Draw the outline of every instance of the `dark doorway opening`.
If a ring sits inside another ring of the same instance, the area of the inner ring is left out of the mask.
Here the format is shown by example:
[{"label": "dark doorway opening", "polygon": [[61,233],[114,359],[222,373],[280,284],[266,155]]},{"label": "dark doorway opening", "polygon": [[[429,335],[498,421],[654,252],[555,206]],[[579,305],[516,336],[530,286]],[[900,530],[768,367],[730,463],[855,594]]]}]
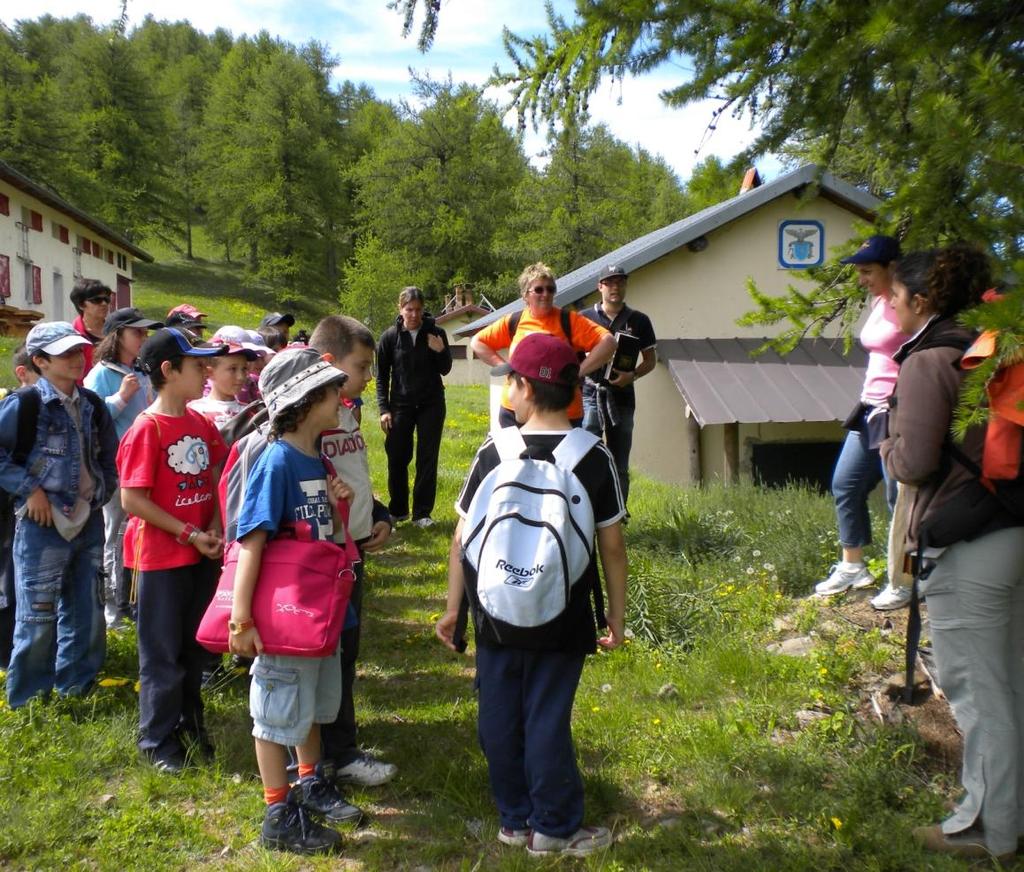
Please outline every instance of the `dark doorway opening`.
[{"label": "dark doorway opening", "polygon": [[755,482],[768,487],[780,487],[790,483],[806,484],[822,493],[829,493],[833,471],[842,443],[838,442],[799,442],[795,443],[760,443],[752,445],[752,471]]}]

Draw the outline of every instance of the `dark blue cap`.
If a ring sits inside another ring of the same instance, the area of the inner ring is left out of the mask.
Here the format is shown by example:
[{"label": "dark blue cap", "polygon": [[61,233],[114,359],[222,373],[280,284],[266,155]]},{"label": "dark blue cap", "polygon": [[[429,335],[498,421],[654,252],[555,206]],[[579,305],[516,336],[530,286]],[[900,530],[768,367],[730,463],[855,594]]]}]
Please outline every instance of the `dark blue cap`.
[{"label": "dark blue cap", "polygon": [[842,264],[860,264],[877,263],[886,265],[900,258],[900,245],[896,238],[885,235],[875,235],[868,238],[855,253],[840,260]]},{"label": "dark blue cap", "polygon": [[228,354],[228,346],[223,344],[214,345],[194,342],[188,334],[177,328],[156,329],[144,342],[139,352],[138,363],[143,372],[152,373],[160,369],[161,363],[166,360],[174,360],[184,356],[208,357]]}]

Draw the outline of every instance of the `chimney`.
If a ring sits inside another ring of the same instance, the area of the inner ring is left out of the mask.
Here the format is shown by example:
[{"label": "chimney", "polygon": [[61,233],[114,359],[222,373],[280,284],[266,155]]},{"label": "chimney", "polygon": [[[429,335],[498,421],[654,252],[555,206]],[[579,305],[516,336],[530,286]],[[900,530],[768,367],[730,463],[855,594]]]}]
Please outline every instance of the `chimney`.
[{"label": "chimney", "polygon": [[739,193],[742,194],[760,186],[762,182],[760,175],[755,167],[751,167],[746,172],[743,179]]}]

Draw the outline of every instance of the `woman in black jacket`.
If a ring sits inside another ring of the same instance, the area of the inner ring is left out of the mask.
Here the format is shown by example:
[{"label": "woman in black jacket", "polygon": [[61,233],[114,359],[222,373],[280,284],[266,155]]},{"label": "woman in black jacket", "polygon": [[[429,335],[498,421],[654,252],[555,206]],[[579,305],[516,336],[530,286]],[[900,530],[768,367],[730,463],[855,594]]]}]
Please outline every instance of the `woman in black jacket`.
[{"label": "woman in black jacket", "polygon": [[442,377],[451,371],[452,358],[446,334],[424,310],[424,296],[418,287],[405,287],[398,298],[399,315],[395,323],[382,334],[377,347],[377,397],[388,462],[389,510],[395,522],[409,518],[408,466],[413,456],[414,430],[416,435],[416,468],[412,496],[412,518],[415,525],[429,528],[436,494],[438,456],[446,411]]}]

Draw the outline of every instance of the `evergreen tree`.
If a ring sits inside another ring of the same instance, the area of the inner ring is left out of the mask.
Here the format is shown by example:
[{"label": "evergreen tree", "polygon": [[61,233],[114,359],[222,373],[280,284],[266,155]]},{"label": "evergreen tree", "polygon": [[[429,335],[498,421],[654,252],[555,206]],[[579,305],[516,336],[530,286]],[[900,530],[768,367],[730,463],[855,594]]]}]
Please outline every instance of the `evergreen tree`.
[{"label": "evergreen tree", "polygon": [[412,259],[409,268],[426,272],[425,292],[439,300],[449,286],[496,275],[501,265],[491,245],[495,234],[512,211],[514,192],[527,168],[518,138],[503,126],[501,112],[472,86],[414,79],[414,96],[425,105],[418,112],[406,103],[399,108],[399,118],[388,134],[355,166],[352,177],[358,188],[359,219],[366,232],[374,235],[388,251],[405,251]]}]

